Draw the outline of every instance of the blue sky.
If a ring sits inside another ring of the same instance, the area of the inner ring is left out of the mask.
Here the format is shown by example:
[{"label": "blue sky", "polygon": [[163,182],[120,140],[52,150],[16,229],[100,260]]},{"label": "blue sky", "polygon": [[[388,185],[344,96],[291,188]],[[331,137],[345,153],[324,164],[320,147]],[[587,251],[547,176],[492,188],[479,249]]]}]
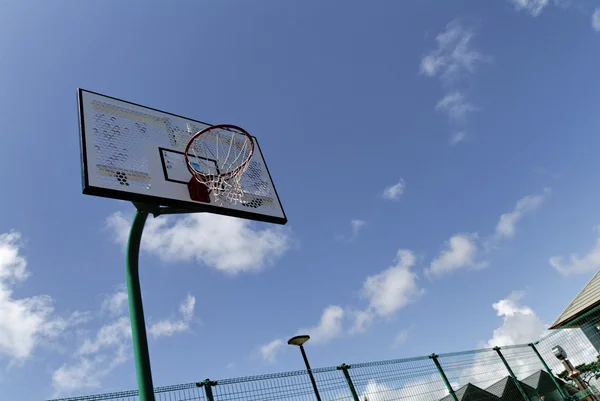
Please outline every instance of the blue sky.
[{"label": "blue sky", "polygon": [[[176,6],[155,2],[0,2],[0,139],[2,182],[0,233],[0,390],[8,400],[29,400],[136,388],[127,316],[124,306],[124,236],[134,209],[130,203],[81,195],[76,88],[81,87],[204,121],[241,125],[258,137],[290,222],[282,227],[209,215],[149,220],[140,265],[155,386],[303,368],[298,351],[282,344],[300,331],[313,335],[306,350],[314,367],[530,341],[539,336],[595,272],[600,262],[600,210],[597,205],[598,135],[600,12],[590,0],[516,0],[335,2],[265,1],[178,2]],[[199,240],[209,233],[213,241]]]}]

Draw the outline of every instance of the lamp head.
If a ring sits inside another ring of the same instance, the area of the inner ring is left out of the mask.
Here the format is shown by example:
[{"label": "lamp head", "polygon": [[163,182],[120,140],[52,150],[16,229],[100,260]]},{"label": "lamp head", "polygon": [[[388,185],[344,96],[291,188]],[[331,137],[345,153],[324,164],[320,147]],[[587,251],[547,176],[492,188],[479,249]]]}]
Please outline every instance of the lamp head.
[{"label": "lamp head", "polygon": [[310,337],[309,335],[300,335],[293,337],[288,340],[288,345],[292,345],[301,346],[307,341],[311,338]]}]

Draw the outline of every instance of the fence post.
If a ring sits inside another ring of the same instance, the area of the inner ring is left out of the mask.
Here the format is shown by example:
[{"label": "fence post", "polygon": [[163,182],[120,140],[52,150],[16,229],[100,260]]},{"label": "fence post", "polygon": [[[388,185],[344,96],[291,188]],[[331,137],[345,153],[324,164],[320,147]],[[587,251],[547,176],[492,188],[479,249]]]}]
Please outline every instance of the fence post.
[{"label": "fence post", "polygon": [[445,385],[451,396],[454,401],[459,401],[449,381],[438,360],[438,356],[434,353],[428,356],[430,357],[428,358],[432,359],[438,370],[443,380]]},{"label": "fence post", "polygon": [[536,343],[532,343],[528,344],[533,350],[546,370],[550,375],[553,382],[564,400],[567,400],[568,398],[563,389],[547,364],[540,354],[535,345],[537,342]]},{"label": "fence post", "polygon": [[359,401],[359,399],[349,373],[348,370],[351,366],[344,363],[336,368],[338,369],[336,370],[342,370],[350,390],[354,401]]},{"label": "fence post", "polygon": [[518,389],[522,396],[525,401],[531,401],[528,395],[524,390],[519,381],[510,367],[500,350],[501,348],[497,346],[493,348],[498,354],[506,368],[509,374],[513,380]]},{"label": "fence post", "polygon": [[205,389],[207,401],[214,401],[214,398],[212,390],[212,386],[218,385],[216,381],[212,381],[207,378],[202,382],[197,382],[196,385],[198,387],[204,387]]}]

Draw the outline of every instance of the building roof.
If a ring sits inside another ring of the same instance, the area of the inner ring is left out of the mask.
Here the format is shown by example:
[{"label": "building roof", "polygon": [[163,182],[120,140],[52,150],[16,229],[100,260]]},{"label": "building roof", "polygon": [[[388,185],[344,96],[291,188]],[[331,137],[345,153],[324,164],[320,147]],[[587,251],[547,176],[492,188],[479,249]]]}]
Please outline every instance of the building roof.
[{"label": "building roof", "polygon": [[[507,376],[497,382],[486,388],[486,391],[495,395],[502,400],[509,400],[513,401],[518,400],[523,400],[518,388],[515,383],[510,376]],[[521,382],[521,386],[528,395],[536,395],[536,390],[532,387],[525,383]]]},{"label": "building roof", "polygon": [[[536,390],[539,395],[544,395],[552,392],[556,390],[556,386],[549,373],[543,370],[540,370],[521,380],[520,381],[530,386]],[[565,382],[560,378],[556,378],[557,382],[561,385],[563,389],[571,393],[577,392],[578,390],[569,384]]]},{"label": "building roof", "polygon": [[576,325],[568,325],[574,320],[589,311],[599,306],[600,306],[600,269],[565,309],[550,327],[552,329],[562,328],[566,326],[571,327],[579,327]]},{"label": "building roof", "polygon": [[540,370],[521,380],[521,382],[526,384],[539,391],[543,390],[541,391],[548,390],[549,385],[552,389],[556,389],[555,385],[547,372]]},{"label": "building roof", "polygon": [[[475,400],[480,401],[498,401],[500,400],[497,396],[470,383],[469,383],[455,391],[455,395],[456,395],[459,401]],[[439,401],[453,401],[451,395],[447,395]]]}]

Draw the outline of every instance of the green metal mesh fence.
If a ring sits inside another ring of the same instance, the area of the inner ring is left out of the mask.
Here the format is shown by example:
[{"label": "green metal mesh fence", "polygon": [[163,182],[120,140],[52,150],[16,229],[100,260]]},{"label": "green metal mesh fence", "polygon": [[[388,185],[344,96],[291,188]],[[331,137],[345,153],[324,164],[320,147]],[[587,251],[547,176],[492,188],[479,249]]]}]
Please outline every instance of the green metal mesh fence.
[{"label": "green metal mesh fence", "polygon": [[496,351],[489,349],[472,352],[464,352],[441,355],[439,358],[440,363],[459,399],[494,399],[494,395],[501,396],[504,392],[508,396],[518,400],[518,390],[510,378],[509,372]]},{"label": "green metal mesh fence", "polygon": [[[314,369],[312,371],[322,401],[465,401],[511,400],[516,401],[556,401],[576,399],[600,401],[600,393],[595,395],[595,387],[600,387],[600,311],[591,311],[562,330],[551,331],[536,343],[437,355]],[[316,401],[316,396],[307,371],[303,370],[251,377],[219,380],[213,382],[193,383],[155,388],[156,401]],[[137,391],[124,392],[69,398],[54,401],[139,401]],[[581,372],[575,381],[565,369],[565,362],[557,359],[553,351],[554,346],[563,347],[572,366]]]},{"label": "green metal mesh fence", "polygon": [[596,388],[600,388],[600,362],[599,358],[600,346],[600,308],[596,308],[567,324],[565,328],[551,331],[537,342],[537,347],[542,357],[547,363],[554,374],[568,382],[571,386],[576,386],[575,381],[569,378],[563,363],[556,358],[553,351],[554,346],[559,346],[563,348],[573,366],[581,373],[580,377],[587,383]]},{"label": "green metal mesh fence", "polygon": [[371,401],[412,400],[438,400],[448,393],[434,363],[427,357],[412,358],[350,365],[349,374],[361,401],[366,400]]},{"label": "green metal mesh fence", "polygon": [[[296,371],[279,374],[217,381],[216,385],[212,387],[215,401],[235,401],[239,400],[268,401],[286,400],[295,401],[313,401],[315,398],[312,386],[306,371]],[[323,392],[327,389],[328,393],[335,393],[336,389],[335,383],[332,382],[329,375],[335,371],[335,368],[313,369],[314,376],[321,382],[322,386]]]}]

